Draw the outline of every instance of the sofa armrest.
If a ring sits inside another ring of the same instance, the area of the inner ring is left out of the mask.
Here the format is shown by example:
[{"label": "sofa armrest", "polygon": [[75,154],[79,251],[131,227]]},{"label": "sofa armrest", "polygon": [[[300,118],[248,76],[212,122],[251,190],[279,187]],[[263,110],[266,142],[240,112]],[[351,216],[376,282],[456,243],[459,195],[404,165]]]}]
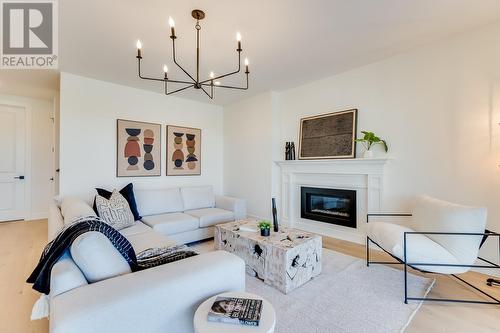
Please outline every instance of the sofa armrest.
[{"label": "sofa armrest", "polygon": [[193,318],[196,308],[206,299],[216,294],[229,291],[243,291],[245,287],[245,265],[242,259],[225,251],[215,251],[145,270],[120,276],[77,288],[57,296],[51,300],[50,313],[50,333],[70,332],[74,333],[95,332],[117,333],[126,332],[140,332],[158,333],[170,332],[183,333],[193,332]]},{"label": "sofa armrest", "polygon": [[217,208],[228,210],[233,212],[236,220],[244,219],[247,215],[246,206],[246,200],[232,197],[225,196],[221,196],[217,195],[215,198]]},{"label": "sofa armrest", "polygon": [[49,204],[48,228],[48,241],[50,241],[54,239],[64,227],[64,223],[62,215],[60,209],[57,205],[55,201]]}]

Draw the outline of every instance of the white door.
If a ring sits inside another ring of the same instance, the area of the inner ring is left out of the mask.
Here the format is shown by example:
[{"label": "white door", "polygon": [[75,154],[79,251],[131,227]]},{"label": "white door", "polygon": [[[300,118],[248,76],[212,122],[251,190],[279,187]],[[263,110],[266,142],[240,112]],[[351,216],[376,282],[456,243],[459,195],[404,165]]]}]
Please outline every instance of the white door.
[{"label": "white door", "polygon": [[20,107],[0,104],[0,221],[4,221],[24,219],[25,195],[24,173],[25,169],[25,121],[26,113],[24,108]]}]

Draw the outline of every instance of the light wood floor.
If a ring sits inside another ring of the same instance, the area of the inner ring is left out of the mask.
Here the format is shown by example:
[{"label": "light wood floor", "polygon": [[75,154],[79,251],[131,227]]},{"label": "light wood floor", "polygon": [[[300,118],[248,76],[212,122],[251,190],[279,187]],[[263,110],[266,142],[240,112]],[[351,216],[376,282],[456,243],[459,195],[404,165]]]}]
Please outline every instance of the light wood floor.
[{"label": "light wood floor", "polygon": [[[47,224],[45,220],[25,222],[8,222],[0,223],[0,333],[48,332],[48,320],[29,321],[32,306],[38,296],[25,281],[35,265],[46,242]],[[443,304],[424,303],[412,321],[406,332],[500,332],[500,307],[487,305]],[[452,296],[469,297],[477,297],[465,287],[446,277],[437,277],[437,281],[429,296],[434,297]],[[323,237],[323,247],[356,257],[365,258],[365,250],[364,246],[331,238]],[[496,298],[500,297],[500,287],[486,287],[484,283],[486,276],[477,273],[471,272],[464,275],[467,280],[488,289]],[[373,251],[373,259],[387,259],[384,254]]]}]

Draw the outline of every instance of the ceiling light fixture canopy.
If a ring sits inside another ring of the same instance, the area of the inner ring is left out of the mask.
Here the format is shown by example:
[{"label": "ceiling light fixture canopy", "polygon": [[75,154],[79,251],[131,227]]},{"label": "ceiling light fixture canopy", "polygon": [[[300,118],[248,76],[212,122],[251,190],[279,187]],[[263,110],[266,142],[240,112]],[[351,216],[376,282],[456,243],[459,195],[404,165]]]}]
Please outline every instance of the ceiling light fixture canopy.
[{"label": "ceiling light fixture canopy", "polygon": [[[196,9],[192,11],[192,16],[196,21],[195,30],[196,28],[196,40],[197,44],[196,53],[196,73],[195,77],[188,73],[176,60],[175,41],[177,37],[175,33],[175,22],[170,16],[168,21],[171,30],[171,34],[173,55],[173,61],[186,75],[189,79],[188,81],[180,80],[173,80],[168,77],[168,69],[167,64],[163,66],[164,77],[160,78],[146,77],[141,74],[142,44],[138,39],[136,46],[137,46],[138,72],[138,76],[142,79],[163,82],[165,94],[169,95],[191,88],[202,90],[209,98],[213,99],[214,95],[214,87],[242,90],[247,90],[249,86],[249,63],[248,58],[244,59],[246,79],[246,86],[242,87],[234,86],[222,85],[219,79],[239,73],[241,70],[241,54],[242,50],[241,43],[241,36],[240,31],[236,33],[238,60],[238,69],[229,73],[217,76],[211,71],[208,79],[200,80],[200,46],[199,39],[201,27],[199,21],[205,17],[205,13],[200,10]],[[182,84],[186,85],[172,91],[168,91],[168,83]]]}]

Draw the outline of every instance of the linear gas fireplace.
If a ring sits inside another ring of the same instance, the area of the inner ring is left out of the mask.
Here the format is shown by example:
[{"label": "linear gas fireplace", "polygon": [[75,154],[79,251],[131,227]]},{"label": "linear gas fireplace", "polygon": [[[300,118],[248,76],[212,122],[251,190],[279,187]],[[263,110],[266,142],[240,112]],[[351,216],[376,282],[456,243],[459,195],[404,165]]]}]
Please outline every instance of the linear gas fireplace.
[{"label": "linear gas fireplace", "polygon": [[356,228],[356,190],[333,189],[325,188],[301,187],[301,217],[307,219],[334,224],[347,227]]}]

